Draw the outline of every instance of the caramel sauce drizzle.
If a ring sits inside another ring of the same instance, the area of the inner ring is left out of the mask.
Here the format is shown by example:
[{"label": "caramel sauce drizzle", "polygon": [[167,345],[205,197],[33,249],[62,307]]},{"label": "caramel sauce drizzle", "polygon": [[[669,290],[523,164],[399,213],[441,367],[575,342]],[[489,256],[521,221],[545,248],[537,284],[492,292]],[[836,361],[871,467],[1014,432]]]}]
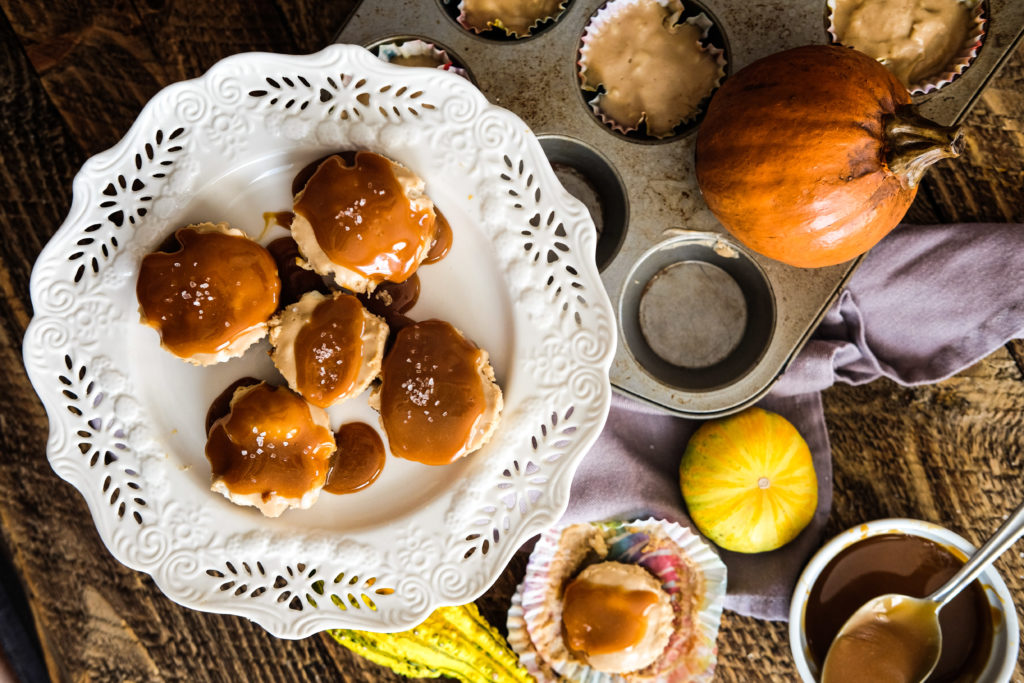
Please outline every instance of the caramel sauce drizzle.
[{"label": "caramel sauce drizzle", "polygon": [[247,376],[234,381],[226,388],[214,399],[209,408],[206,416],[204,433],[208,435],[214,423],[221,418],[229,414],[230,410],[230,404],[236,390],[243,387],[259,384],[262,380]]},{"label": "caramel sauce drizzle", "polygon": [[339,396],[351,391],[359,375],[362,363],[362,349],[365,324],[362,304],[353,295],[340,294],[320,302],[314,309],[310,319],[298,332],[294,346],[296,370],[296,387],[302,396],[315,405],[325,408],[334,403]]},{"label": "caramel sauce drizzle", "polygon": [[312,271],[305,269],[298,265],[297,260],[300,256],[296,242],[289,235],[274,240],[267,245],[267,249],[276,262],[281,283],[281,292],[278,310],[298,301],[304,294],[310,291],[318,291],[324,294],[330,294],[330,289],[324,282],[323,277]]},{"label": "caramel sauce drizzle", "polygon": [[263,212],[262,216],[264,221],[264,234],[268,231],[272,225],[276,224],[286,229],[290,229],[294,214],[290,211],[279,211],[275,212]]},{"label": "caramel sauce drizzle", "polygon": [[230,491],[242,495],[260,493],[265,501],[275,494],[289,498],[298,498],[311,489],[322,484],[326,477],[330,458],[336,448],[332,432],[313,421],[308,404],[299,396],[287,388],[260,384],[232,402],[229,414],[214,422],[207,439],[206,452],[215,478],[221,478]]},{"label": "caramel sauce drizzle", "polygon": [[373,292],[358,294],[358,298],[370,312],[384,319],[389,328],[390,334],[390,343],[393,343],[393,337],[401,329],[415,322],[404,314],[414,306],[418,300],[421,289],[419,275],[415,273],[402,283],[383,282],[379,284]]},{"label": "caramel sauce drizzle", "polygon": [[368,298],[381,303],[387,310],[399,313],[404,313],[411,309],[418,300],[421,289],[420,280],[417,274],[413,274],[409,279],[401,283],[382,282]]},{"label": "caramel sauce drizzle", "polygon": [[158,329],[164,346],[176,355],[186,358],[199,354],[213,354],[224,349],[235,339],[255,326],[265,322],[276,311],[281,285],[274,260],[266,249],[246,237],[186,227],[174,233],[180,248],[172,252],[155,252],[143,257],[136,289],[144,323]]},{"label": "caramel sauce drizzle", "polygon": [[355,155],[354,166],[349,166],[338,156],[331,156],[319,166],[295,200],[294,212],[309,221],[320,247],[333,262],[374,281],[389,280],[400,282],[408,278],[418,266],[417,257],[425,241],[434,236],[434,211],[417,211],[412,208],[388,160],[376,154],[361,152]]},{"label": "caramel sauce drizzle", "polygon": [[362,421],[342,424],[335,434],[337,449],[335,457],[323,490],[333,494],[345,494],[355,492],[367,487],[379,477],[385,462],[385,449],[382,439],[374,428]]},{"label": "caramel sauce drizzle", "polygon": [[562,619],[567,637],[567,645],[571,650],[589,655],[599,655],[621,652],[640,643],[646,634],[647,626],[647,613],[658,601],[659,596],[651,590],[626,590],[620,587],[594,583],[583,579],[578,579],[569,584],[564,594]]},{"label": "caramel sauce drizzle", "polygon": [[469,439],[473,426],[486,408],[484,389],[477,364],[481,351],[465,339],[449,323],[438,320],[429,320],[410,325],[399,332],[392,348],[383,362],[380,395],[382,421],[393,455],[430,465],[442,465],[452,463]]},{"label": "caramel sauce drizzle", "polygon": [[338,156],[348,165],[354,164],[355,153],[350,151],[342,151],[335,154],[329,154],[319,158],[309,163],[297,172],[293,179],[291,187],[291,193],[293,198],[302,192],[309,180],[313,175],[322,163],[333,156]]},{"label": "caramel sauce drizzle", "polygon": [[432,243],[429,251],[422,264],[427,265],[439,262],[449,253],[453,243],[453,235],[451,227],[448,221],[435,207],[435,231]]}]

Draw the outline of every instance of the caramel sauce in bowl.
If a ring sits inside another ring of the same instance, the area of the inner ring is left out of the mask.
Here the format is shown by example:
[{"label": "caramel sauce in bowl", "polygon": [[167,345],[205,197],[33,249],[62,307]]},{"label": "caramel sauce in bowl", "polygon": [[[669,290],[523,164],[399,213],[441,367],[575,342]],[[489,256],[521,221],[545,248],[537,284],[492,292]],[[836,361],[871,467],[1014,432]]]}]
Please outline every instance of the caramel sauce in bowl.
[{"label": "caramel sauce in bowl", "polygon": [[[922,521],[906,519],[884,519],[857,526],[832,539],[811,559],[795,587],[790,609],[790,646],[801,678],[806,682],[819,681],[822,663],[834,636],[848,617],[867,600],[889,592],[924,597],[943,584],[976,549],[961,537],[941,527]],[[1007,680],[1014,670],[1018,647],[1018,625],[1013,601],[998,573],[991,566],[940,613],[944,644],[939,664],[927,681],[988,681]]]}]

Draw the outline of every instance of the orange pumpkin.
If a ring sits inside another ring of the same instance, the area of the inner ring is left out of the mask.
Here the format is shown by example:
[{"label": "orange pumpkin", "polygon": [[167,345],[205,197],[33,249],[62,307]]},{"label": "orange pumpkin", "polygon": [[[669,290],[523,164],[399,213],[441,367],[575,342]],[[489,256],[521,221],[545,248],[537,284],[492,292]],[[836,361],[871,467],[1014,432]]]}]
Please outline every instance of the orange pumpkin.
[{"label": "orange pumpkin", "polygon": [[959,155],[961,131],[941,126],[918,115],[904,86],[877,61],[848,47],[816,45],[797,48],[775,54],[748,65],[725,82],[712,99],[696,140],[696,173],[700,188],[715,217],[742,243],[765,256],[799,267],[820,267],[845,262],[867,251],[898,224],[911,204],[924,171],[938,159]]}]

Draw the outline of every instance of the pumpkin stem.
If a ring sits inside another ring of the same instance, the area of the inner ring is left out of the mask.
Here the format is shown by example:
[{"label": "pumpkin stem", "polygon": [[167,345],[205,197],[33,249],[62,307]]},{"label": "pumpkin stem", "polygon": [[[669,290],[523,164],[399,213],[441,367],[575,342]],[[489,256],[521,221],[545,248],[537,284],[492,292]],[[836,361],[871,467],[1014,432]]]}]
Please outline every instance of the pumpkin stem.
[{"label": "pumpkin stem", "polygon": [[901,105],[893,115],[888,115],[883,119],[886,148],[886,161],[891,171],[905,179],[909,187],[916,187],[928,168],[941,159],[959,156],[963,148],[963,128],[958,126],[946,127],[938,124],[920,115],[913,105]]}]

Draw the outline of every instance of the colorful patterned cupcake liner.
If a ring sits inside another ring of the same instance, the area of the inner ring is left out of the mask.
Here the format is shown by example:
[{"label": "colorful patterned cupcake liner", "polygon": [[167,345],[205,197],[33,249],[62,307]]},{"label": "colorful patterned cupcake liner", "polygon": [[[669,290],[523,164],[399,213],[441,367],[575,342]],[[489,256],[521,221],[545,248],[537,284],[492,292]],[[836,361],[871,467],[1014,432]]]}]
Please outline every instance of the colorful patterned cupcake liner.
[{"label": "colorful patterned cupcake liner", "polygon": [[[531,555],[524,579],[513,597],[508,618],[509,641],[530,673],[540,681],[568,680],[590,683],[633,683],[639,681],[663,681],[667,683],[712,680],[717,652],[715,644],[726,586],[726,568],[716,554],[698,536],[677,524],[654,519],[630,522],[605,522],[588,525],[599,533],[607,548],[607,554],[595,559],[591,553],[563,546],[563,532],[571,527],[554,528],[543,534]],[[663,589],[669,594],[674,611],[673,634],[659,659],[643,670],[626,674],[611,674],[597,671],[572,657],[561,641],[561,593],[567,580],[593,561],[615,561],[643,566],[661,581]],[[579,556],[576,566],[568,567],[564,564],[566,556]]]},{"label": "colorful patterned cupcake liner", "polygon": [[463,77],[469,78],[467,71],[461,64],[457,64],[446,50],[434,44],[417,39],[412,39],[379,44],[375,48],[377,56],[385,62],[393,63],[401,60],[422,57],[436,64],[436,68],[454,73]]}]

